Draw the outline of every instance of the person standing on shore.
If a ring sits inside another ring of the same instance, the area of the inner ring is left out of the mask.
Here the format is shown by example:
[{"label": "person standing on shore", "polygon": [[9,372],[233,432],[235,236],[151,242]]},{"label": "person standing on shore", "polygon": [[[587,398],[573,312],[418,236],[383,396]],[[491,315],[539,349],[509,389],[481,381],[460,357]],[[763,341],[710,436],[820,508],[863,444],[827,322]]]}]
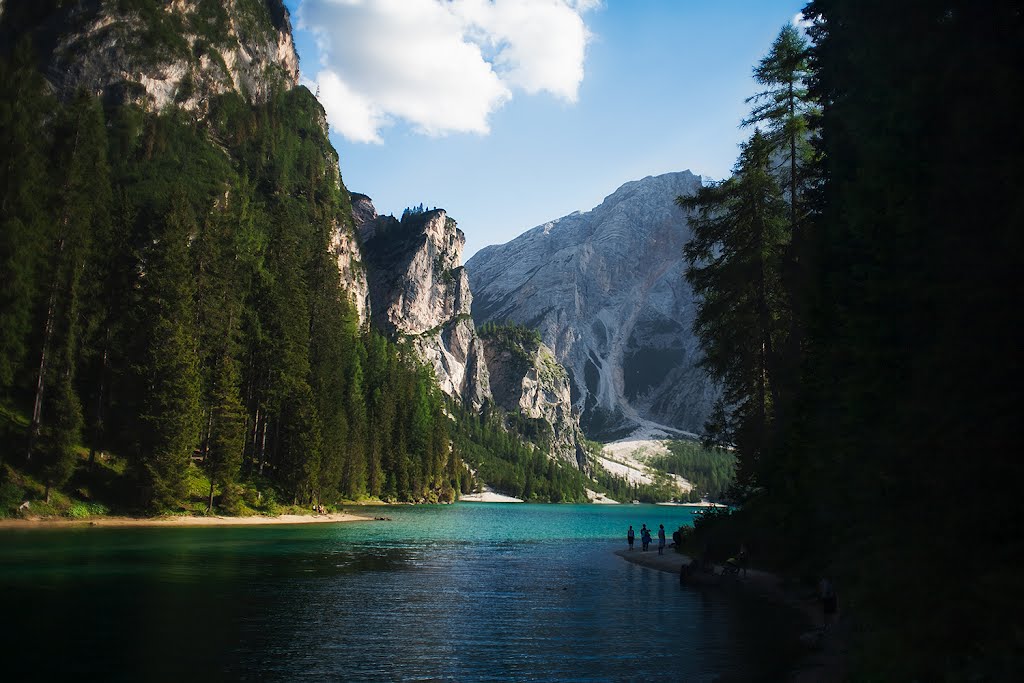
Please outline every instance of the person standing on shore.
[{"label": "person standing on shore", "polygon": [[634,542],[635,536],[634,531],[632,525],[630,525],[627,534],[627,539],[629,550],[632,551],[634,546]]},{"label": "person standing on shore", "polygon": [[658,532],[658,554],[663,556],[663,552],[666,542],[666,536],[663,524],[660,524]]},{"label": "person standing on shore", "polygon": [[649,529],[644,524],[641,530],[642,551],[647,551],[648,547],[651,542],[651,534]]},{"label": "person standing on shore", "polygon": [[737,565],[742,572],[744,579],[747,575],[747,568],[749,556],[745,543],[741,543],[736,559],[737,559]]}]

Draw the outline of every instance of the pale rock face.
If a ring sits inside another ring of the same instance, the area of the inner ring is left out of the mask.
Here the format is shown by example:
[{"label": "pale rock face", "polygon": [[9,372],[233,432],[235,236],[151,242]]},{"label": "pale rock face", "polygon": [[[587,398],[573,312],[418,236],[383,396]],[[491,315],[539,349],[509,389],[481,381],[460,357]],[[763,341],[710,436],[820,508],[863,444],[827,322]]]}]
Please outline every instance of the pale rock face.
[{"label": "pale rock face", "polygon": [[582,436],[578,416],[573,412],[568,374],[555,358],[553,352],[542,343],[530,357],[531,361],[524,373],[513,352],[494,340],[484,339],[484,351],[491,382],[491,389],[496,403],[507,410],[521,413],[530,418],[546,420],[552,427],[552,456],[575,464],[583,470],[586,466],[586,458],[580,443]]},{"label": "pale rock face", "polygon": [[369,289],[366,269],[362,262],[361,250],[353,232],[346,225],[335,222],[331,235],[329,250],[337,263],[342,285],[348,293],[351,301],[355,308],[361,325],[367,322],[370,314],[369,303]]},{"label": "pale rock face", "polygon": [[[230,91],[238,92],[251,101],[263,101],[275,83],[287,89],[298,85],[299,63],[292,36],[288,11],[281,0],[266,0],[263,14],[252,21],[246,21],[238,0],[224,0],[224,41],[211,45],[205,37],[185,32],[181,37],[184,42],[175,50],[151,42],[147,32],[151,27],[136,14],[118,12],[117,3],[81,2],[67,5],[49,20],[61,29],[62,41],[44,48],[45,71],[61,98],[68,98],[82,88],[117,102],[133,102],[158,111],[171,105],[205,116],[210,97]],[[186,27],[189,17],[197,16],[198,0],[175,0],[164,5],[163,12],[170,18],[180,19]]]},{"label": "pale rock face", "polygon": [[691,236],[685,214],[675,203],[676,196],[693,194],[700,186],[700,178],[686,170],[626,183],[590,212],[578,212],[534,228],[509,243],[482,249],[466,264],[475,297],[473,313],[477,321],[511,321],[537,329],[570,374],[574,405],[582,414],[583,427],[594,436],[621,435],[648,420],[689,432],[700,432],[719,391],[698,365],[702,353],[691,328],[695,311],[693,295],[684,278],[683,247]]},{"label": "pale rock face", "polygon": [[487,369],[482,357],[482,350],[470,312],[472,300],[468,278],[460,262],[465,236],[442,209],[412,216],[403,223],[390,216],[378,217],[368,197],[353,194],[353,214],[363,245],[363,252],[369,266],[368,275],[371,322],[388,336],[409,338],[421,358],[433,367],[441,389],[476,410],[480,409],[490,393]]}]

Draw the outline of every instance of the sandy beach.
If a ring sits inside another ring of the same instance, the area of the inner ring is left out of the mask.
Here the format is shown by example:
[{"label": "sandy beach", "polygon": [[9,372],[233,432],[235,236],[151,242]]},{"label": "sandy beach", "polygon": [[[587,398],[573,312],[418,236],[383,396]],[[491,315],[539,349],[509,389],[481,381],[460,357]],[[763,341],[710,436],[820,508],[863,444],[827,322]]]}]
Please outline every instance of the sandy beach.
[{"label": "sandy beach", "polygon": [[[844,644],[841,627],[829,633],[819,631],[822,625],[821,603],[816,599],[802,596],[786,585],[778,575],[763,571],[748,569],[746,576],[736,579],[704,574],[697,574],[688,579],[692,584],[713,587],[720,587],[724,590],[739,590],[758,598],[777,603],[781,606],[799,611],[806,622],[809,634],[820,634],[820,645],[810,650],[799,662],[788,683],[839,683],[845,679]],[[615,554],[630,562],[647,568],[679,575],[682,566],[691,562],[692,558],[667,547],[664,555],[659,555],[656,550],[616,550]],[[714,565],[715,574],[720,576],[722,569],[721,565]]]},{"label": "sandy beach", "polygon": [[148,518],[118,517],[98,517],[83,519],[45,518],[32,518],[0,519],[0,529],[37,529],[71,527],[169,527],[214,526],[247,526],[293,524],[314,524],[373,521],[371,518],[345,513],[330,513],[319,515],[296,515],[228,517],[224,516],[172,516]]},{"label": "sandy beach", "polygon": [[459,498],[459,502],[476,502],[499,503],[520,503],[524,502],[523,500],[496,492],[488,486],[484,485],[481,492],[469,494],[462,494]]}]

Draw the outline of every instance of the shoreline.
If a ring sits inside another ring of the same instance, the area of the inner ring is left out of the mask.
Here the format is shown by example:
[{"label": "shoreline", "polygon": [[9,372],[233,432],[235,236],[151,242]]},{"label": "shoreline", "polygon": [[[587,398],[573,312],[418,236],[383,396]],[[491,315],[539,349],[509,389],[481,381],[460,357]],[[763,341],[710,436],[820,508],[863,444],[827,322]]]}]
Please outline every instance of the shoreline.
[{"label": "shoreline", "polygon": [[[775,574],[760,570],[748,569],[746,577],[723,579],[719,576],[723,567],[716,564],[714,568],[717,575],[697,574],[690,577],[689,584],[726,589],[739,590],[755,598],[769,601],[800,613],[808,631],[801,635],[801,642],[808,636],[819,639],[817,648],[809,646],[796,663],[787,683],[838,683],[845,680],[845,647],[841,623],[831,631],[822,631],[823,618],[819,600],[802,597],[787,589],[784,579]],[[633,564],[646,568],[673,574],[678,577],[682,566],[693,561],[690,556],[667,548],[668,552],[659,556],[656,549],[647,551],[622,549],[614,551],[616,555]]]},{"label": "shoreline", "polygon": [[22,518],[0,519],[0,530],[28,530],[83,527],[197,527],[248,526],[310,524],[344,523],[364,521],[375,521],[371,518],[347,513],[331,513],[318,515],[307,515],[289,514],[274,516],[265,516],[257,515],[242,517],[212,516],[207,517],[193,516],[137,517],[113,516],[102,516],[80,519],[56,518]]}]

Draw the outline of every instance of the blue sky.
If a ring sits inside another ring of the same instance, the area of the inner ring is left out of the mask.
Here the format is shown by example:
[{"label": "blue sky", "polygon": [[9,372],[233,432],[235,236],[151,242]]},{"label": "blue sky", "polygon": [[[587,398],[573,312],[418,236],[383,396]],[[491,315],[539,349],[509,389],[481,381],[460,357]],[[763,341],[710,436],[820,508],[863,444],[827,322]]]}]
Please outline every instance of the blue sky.
[{"label": "blue sky", "polygon": [[780,30],[803,7],[803,0],[343,0],[286,0],[292,15],[303,80],[314,90],[318,87],[332,125],[331,140],[340,154],[342,175],[348,189],[371,195],[378,212],[399,214],[407,206],[422,203],[447,209],[467,235],[466,258],[484,245],[502,243],[543,222],[595,206],[624,182],[684,168],[716,179],[727,175],[735,160],[738,143],[750,133],[737,127],[749,108],[743,101],[756,90],[750,72]]}]

